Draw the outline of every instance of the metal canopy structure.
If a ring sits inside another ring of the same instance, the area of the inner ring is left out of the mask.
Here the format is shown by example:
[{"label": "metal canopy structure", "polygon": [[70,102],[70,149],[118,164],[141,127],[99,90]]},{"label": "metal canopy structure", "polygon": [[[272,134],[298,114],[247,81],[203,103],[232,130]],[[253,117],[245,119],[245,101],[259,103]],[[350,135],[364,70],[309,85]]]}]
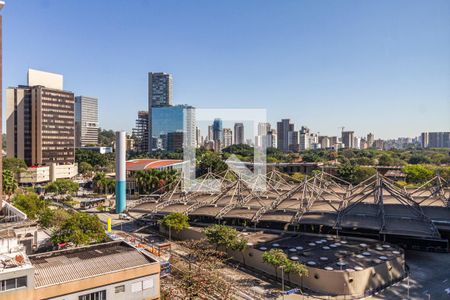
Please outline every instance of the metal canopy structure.
[{"label": "metal canopy structure", "polygon": [[[157,198],[142,200],[128,210],[149,213],[155,215],[163,215],[173,212],[179,212],[189,215],[191,219],[206,222],[223,222],[231,224],[252,224],[257,227],[262,225],[283,227],[292,226],[314,226],[338,231],[358,231],[371,234],[410,237],[418,239],[442,239],[438,229],[450,227],[450,209],[449,202],[450,192],[448,183],[438,176],[417,189],[409,190],[399,187],[391,180],[379,174],[375,175],[355,186],[323,171],[300,182],[284,174],[274,170],[264,175],[260,175],[252,180],[230,170],[221,174],[208,173],[201,178],[198,188],[188,192],[182,191],[181,180],[174,183],[172,189],[163,193]],[[213,192],[201,192],[201,185],[207,183],[209,179],[220,179],[220,187]],[[257,180],[265,180],[267,188],[263,193],[255,189]]]}]

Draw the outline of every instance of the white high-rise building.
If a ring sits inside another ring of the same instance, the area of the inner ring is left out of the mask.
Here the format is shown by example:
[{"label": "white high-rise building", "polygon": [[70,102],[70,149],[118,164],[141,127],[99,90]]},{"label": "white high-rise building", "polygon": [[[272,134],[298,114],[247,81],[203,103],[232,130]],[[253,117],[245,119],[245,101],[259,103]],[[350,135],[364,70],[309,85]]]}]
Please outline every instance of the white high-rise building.
[{"label": "white high-rise building", "polygon": [[98,144],[98,132],[99,128],[98,115],[98,100],[97,98],[82,96],[76,96],[75,99],[75,143],[76,147],[81,147]]}]

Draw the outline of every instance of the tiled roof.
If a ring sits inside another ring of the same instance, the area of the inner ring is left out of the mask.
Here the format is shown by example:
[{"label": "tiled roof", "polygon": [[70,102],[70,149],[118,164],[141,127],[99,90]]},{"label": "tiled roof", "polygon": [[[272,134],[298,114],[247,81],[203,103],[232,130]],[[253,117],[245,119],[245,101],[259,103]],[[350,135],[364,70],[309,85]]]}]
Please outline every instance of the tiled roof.
[{"label": "tiled roof", "polygon": [[179,164],[183,162],[182,160],[170,160],[150,159],[134,159],[136,160],[131,160],[126,162],[126,169],[129,171],[137,171],[142,170],[159,168],[166,167]]},{"label": "tiled roof", "polygon": [[126,269],[147,265],[153,263],[150,258],[148,258],[132,247],[122,242],[111,242],[92,246],[67,250],[57,251],[29,256],[30,261],[35,268],[35,287],[41,287],[59,284],[120,271]]}]

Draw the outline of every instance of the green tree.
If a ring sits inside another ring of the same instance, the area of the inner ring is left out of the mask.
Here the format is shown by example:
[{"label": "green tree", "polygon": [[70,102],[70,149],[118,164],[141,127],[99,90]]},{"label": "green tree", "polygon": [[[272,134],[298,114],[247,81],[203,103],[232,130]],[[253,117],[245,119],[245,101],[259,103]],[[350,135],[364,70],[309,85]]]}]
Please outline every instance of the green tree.
[{"label": "green tree", "polygon": [[278,278],[277,272],[278,268],[282,267],[284,272],[288,275],[290,281],[290,274],[296,274],[300,276],[307,276],[308,272],[307,268],[302,264],[298,262],[291,261],[285,253],[280,249],[273,248],[268,251],[264,252],[262,257],[264,262],[269,264],[273,266],[275,271],[276,278]]},{"label": "green tree", "polygon": [[214,225],[207,227],[204,232],[209,243],[216,246],[216,250],[219,247],[223,247],[227,249],[231,249],[233,244],[237,240],[239,232],[235,229],[231,227],[224,225],[218,224],[214,224]]},{"label": "green tree", "polygon": [[93,182],[94,191],[95,191],[98,193],[107,193],[106,190],[107,192],[108,179],[106,178],[106,174],[102,172],[100,172],[95,174],[92,180]]},{"label": "green tree", "polygon": [[425,183],[427,181],[433,178],[434,174],[433,170],[432,169],[422,165],[406,165],[402,170],[405,175],[406,173],[406,180],[408,183],[417,184]]},{"label": "green tree", "polygon": [[389,166],[394,165],[394,160],[391,155],[384,153],[378,159],[378,165],[383,166]]},{"label": "green tree", "polygon": [[290,274],[296,274],[299,276],[307,276],[308,274],[308,270],[305,265],[295,261],[291,261],[290,259],[286,258],[285,262],[284,260],[283,268],[284,272],[288,274],[289,280],[290,282]]},{"label": "green tree", "polygon": [[352,184],[358,184],[371,177],[377,173],[376,169],[372,167],[361,166],[357,166],[355,167],[354,178]]},{"label": "green tree", "polygon": [[188,216],[184,214],[177,212],[173,213],[171,213],[165,216],[162,221],[162,224],[169,229],[169,239],[171,239],[171,230],[174,230],[178,232],[189,227]]},{"label": "green tree", "polygon": [[242,256],[244,266],[245,264],[246,266],[245,253],[244,251],[247,249],[248,245],[248,241],[246,238],[242,237],[236,236],[236,238],[231,242],[230,249],[234,251],[240,252]]},{"label": "green tree", "polygon": [[93,166],[89,163],[85,161],[83,161],[78,164],[78,169],[80,173],[84,176],[90,176],[94,170]]},{"label": "green tree", "polygon": [[112,130],[107,130],[99,128],[99,144],[102,146],[111,146],[115,140],[115,132]]},{"label": "green tree", "polygon": [[5,194],[9,196],[8,197],[15,193],[18,187],[17,180],[16,182],[14,174],[11,170],[7,169],[4,169],[3,172],[3,186],[2,186],[4,195]]},{"label": "green tree", "polygon": [[411,164],[427,164],[431,163],[431,159],[423,154],[414,154],[409,158],[408,163]]},{"label": "green tree", "polygon": [[220,155],[220,154],[211,151],[207,151],[199,158],[198,169],[199,175],[201,175],[205,174],[210,170],[211,172],[218,173],[222,172],[228,169],[228,168],[227,164],[223,161]]},{"label": "green tree", "polygon": [[53,193],[61,195],[69,194],[71,195],[75,194],[78,190],[79,188],[79,184],[69,179],[57,179],[57,180],[46,185],[45,190],[46,188],[46,192]]},{"label": "green tree", "polygon": [[38,218],[40,214],[44,212],[48,207],[47,201],[40,199],[38,195],[34,193],[28,193],[26,194],[18,194],[14,197],[12,202],[14,206],[26,214],[29,218],[34,220]]},{"label": "green tree", "polygon": [[24,160],[13,157],[4,157],[3,160],[2,164],[3,166],[3,170],[9,170],[15,175],[21,171],[26,170],[27,168],[27,166]]},{"label": "green tree", "polygon": [[355,180],[355,176],[356,170],[355,166],[354,166],[349,163],[344,163],[346,164],[341,164],[338,168],[337,173],[338,177],[350,183],[353,183]]},{"label": "green tree", "polygon": [[103,226],[96,215],[91,215],[84,213],[76,212],[73,213],[65,220],[62,223],[57,229],[53,231],[51,239],[53,243],[62,243],[71,242],[77,245],[84,245],[92,243],[105,241],[107,237],[104,230]]},{"label": "green tree", "polygon": [[264,262],[273,266],[275,273],[277,279],[278,277],[278,268],[284,265],[286,260],[288,260],[288,258],[286,254],[280,249],[273,248],[268,251],[265,251],[262,256],[263,262]]}]

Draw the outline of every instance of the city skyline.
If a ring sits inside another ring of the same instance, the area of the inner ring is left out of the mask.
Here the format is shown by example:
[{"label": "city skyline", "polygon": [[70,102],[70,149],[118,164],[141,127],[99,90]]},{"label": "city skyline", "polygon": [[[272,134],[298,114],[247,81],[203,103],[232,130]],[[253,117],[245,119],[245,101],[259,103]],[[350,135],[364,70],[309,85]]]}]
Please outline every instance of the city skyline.
[{"label": "city skyline", "polygon": [[[98,97],[101,128],[132,131],[137,111],[147,109],[147,72],[168,72],[174,77],[174,104],[188,104],[198,108],[267,108],[269,122],[274,126],[278,120],[289,118],[298,127],[305,125],[324,135],[339,135],[341,125],[355,132],[356,136],[363,136],[372,131],[378,138],[415,137],[423,131],[448,131],[450,123],[447,113],[450,109],[449,92],[450,73],[447,67],[450,61],[449,2],[437,1],[430,3],[408,2],[407,7],[398,1],[384,3],[383,10],[371,3],[342,2],[328,5],[305,2],[289,2],[281,8],[271,4],[257,5],[255,1],[239,5],[241,12],[235,13],[236,6],[231,3],[216,6],[177,4],[191,11],[198,8],[204,19],[195,23],[195,14],[187,17],[184,9],[172,10],[174,4],[157,2],[145,3],[131,3],[126,9],[136,13],[133,20],[115,11],[119,6],[112,5],[105,7],[97,3],[89,3],[89,9],[79,9],[86,6],[88,2],[60,3],[53,1],[38,2],[13,1],[3,10],[6,25],[4,31],[5,88],[25,81],[23,75],[29,67],[64,74],[67,89],[83,95]],[[142,34],[157,22],[168,16],[179,20],[172,26],[158,29],[157,36],[161,39],[175,33],[168,43],[154,49],[150,47],[151,39],[142,39]],[[274,16],[273,29],[266,27],[263,16],[271,12]],[[79,13],[76,23],[62,21],[76,8]],[[90,47],[59,48],[75,42],[89,43]],[[32,26],[35,34],[25,41],[20,38]],[[105,14],[111,17],[112,26],[98,21]],[[239,27],[249,16],[255,25]],[[188,46],[182,56],[176,50],[183,45]],[[50,19],[42,17],[49,13],[56,17]],[[24,43],[35,45],[32,52]],[[224,22],[230,18],[235,21],[235,25]],[[312,20],[307,14],[317,15],[317,20]],[[267,42],[262,37],[263,32],[267,32]],[[206,22],[212,22],[210,28],[205,27]],[[231,36],[225,25],[235,33]],[[217,32],[216,36],[209,36],[213,30]],[[46,43],[51,35],[52,43]],[[231,43],[236,46],[223,47]]]}]

